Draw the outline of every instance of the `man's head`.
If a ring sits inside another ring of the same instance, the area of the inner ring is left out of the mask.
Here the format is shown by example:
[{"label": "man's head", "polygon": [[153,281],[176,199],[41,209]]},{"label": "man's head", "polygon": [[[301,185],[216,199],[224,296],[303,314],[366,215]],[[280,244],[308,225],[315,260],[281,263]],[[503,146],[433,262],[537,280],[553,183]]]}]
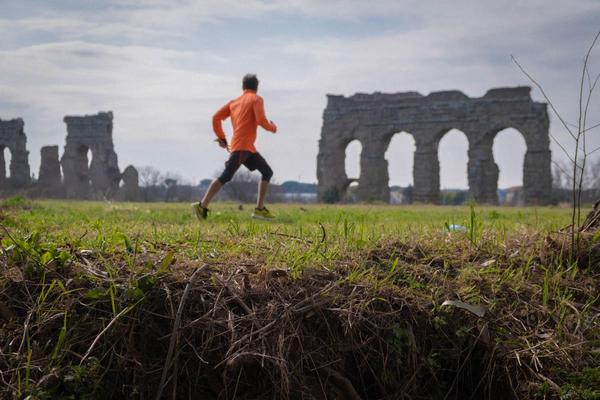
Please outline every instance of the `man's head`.
[{"label": "man's head", "polygon": [[259,81],[256,76],[255,74],[246,74],[243,78],[242,87],[243,85],[243,90],[251,90],[255,91],[258,89],[258,85]]}]

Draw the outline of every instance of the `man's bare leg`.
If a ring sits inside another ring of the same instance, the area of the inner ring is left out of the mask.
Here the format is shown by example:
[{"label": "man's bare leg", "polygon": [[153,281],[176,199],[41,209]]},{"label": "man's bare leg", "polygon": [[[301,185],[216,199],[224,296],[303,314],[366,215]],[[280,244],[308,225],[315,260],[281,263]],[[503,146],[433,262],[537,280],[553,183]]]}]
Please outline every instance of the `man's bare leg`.
[{"label": "man's bare leg", "polygon": [[269,182],[264,180],[260,180],[258,186],[257,203],[256,207],[261,210],[264,206],[264,202],[266,195],[269,183]]},{"label": "man's bare leg", "polygon": [[207,208],[213,197],[219,192],[223,185],[218,179],[214,179],[211,183],[209,187],[200,204],[202,207]]}]

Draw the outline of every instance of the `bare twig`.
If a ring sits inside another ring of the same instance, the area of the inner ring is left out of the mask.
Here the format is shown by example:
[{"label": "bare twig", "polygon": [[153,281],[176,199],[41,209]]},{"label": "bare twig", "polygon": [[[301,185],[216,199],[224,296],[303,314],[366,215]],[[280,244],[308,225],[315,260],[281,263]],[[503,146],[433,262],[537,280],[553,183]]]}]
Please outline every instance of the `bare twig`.
[{"label": "bare twig", "polygon": [[600,150],[600,146],[598,147],[597,147],[591,151],[587,153],[587,157],[588,156],[594,153],[599,150]]},{"label": "bare twig", "polygon": [[552,160],[552,162],[562,173],[566,175],[569,180],[572,180],[573,178],[566,170],[562,168],[562,166],[558,163],[556,161]]},{"label": "bare twig", "polygon": [[543,88],[524,68],[516,59],[512,54],[511,57],[512,60],[519,68],[530,80],[540,91],[546,100],[565,128],[569,133],[573,139],[577,139],[575,135],[569,127],[567,122],[563,118],[547,95]]},{"label": "bare twig", "polygon": [[320,243],[324,243],[327,237],[325,228],[323,224],[319,222],[319,227],[320,227],[322,231],[322,235]]},{"label": "bare twig", "polygon": [[[543,88],[525,69],[511,54],[511,59],[518,67],[540,91],[557,117],[574,141],[574,152],[572,156],[568,153],[563,145],[551,133],[550,136],[567,156],[572,163],[573,172],[571,180],[572,202],[571,222],[570,231],[571,235],[570,258],[572,261],[575,256],[576,251],[578,251],[580,238],[579,231],[579,227],[581,223],[581,204],[587,157],[591,154],[587,150],[587,140],[586,135],[587,129],[587,115],[593,93],[600,78],[600,73],[592,83],[590,72],[588,68],[590,55],[596,44],[600,35],[600,31],[598,31],[588,49],[584,58],[579,87],[579,95],[578,106],[579,110],[578,117],[577,131],[575,134],[569,125],[572,125],[563,118],[545,92]],[[587,77],[588,89],[584,98],[584,90]],[[583,154],[580,161],[580,153]],[[594,149],[592,153],[598,150]]]},{"label": "bare twig", "polygon": [[140,303],[144,299],[143,297],[135,303],[125,308],[114,317],[107,325],[95,338],[83,357],[82,357],[80,361],[80,365],[85,361],[90,354],[101,337],[109,330],[112,325],[124,315],[128,313],[132,309]]}]

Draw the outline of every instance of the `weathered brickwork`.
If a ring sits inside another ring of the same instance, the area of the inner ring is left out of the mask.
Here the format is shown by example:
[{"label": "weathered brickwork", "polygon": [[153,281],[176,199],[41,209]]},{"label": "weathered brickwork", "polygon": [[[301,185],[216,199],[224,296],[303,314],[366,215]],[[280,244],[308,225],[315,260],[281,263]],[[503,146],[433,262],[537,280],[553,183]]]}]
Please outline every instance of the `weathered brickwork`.
[{"label": "weathered brickwork", "polygon": [[45,146],[41,148],[41,161],[37,184],[45,188],[55,188],[61,186],[61,174],[59,156],[59,146],[55,145],[53,146]]},{"label": "weathered brickwork", "polygon": [[[20,188],[26,186],[31,180],[28,158],[29,153],[26,148],[27,139],[24,130],[24,123],[22,119],[18,118],[10,120],[0,120],[0,188]],[[5,148],[9,149],[11,155],[11,159],[8,178],[5,164],[4,153]]]},{"label": "weathered brickwork", "polygon": [[529,87],[491,89],[482,98],[470,98],[459,91],[433,92],[426,97],[416,92],[388,94],[381,93],[367,94],[359,93],[349,97],[328,95],[328,103],[323,115],[323,124],[317,162],[317,172],[320,199],[331,201],[343,197],[350,182],[345,171],[345,149],[350,142],[356,139],[363,145],[360,160],[361,175],[358,182],[357,195],[361,201],[374,200],[389,201],[388,163],[384,156],[393,134],[403,131],[413,135],[416,146],[413,171],[413,199],[417,202],[438,203],[440,199],[440,188],[438,147],[441,138],[451,129],[457,129],[465,133],[469,142],[468,179],[471,197],[479,203],[497,203],[498,167],[494,161],[492,149],[494,138],[499,131],[508,128],[517,129],[524,137],[527,147],[524,163],[523,181],[524,199],[527,204],[548,204],[551,200],[551,153],[549,147],[549,122],[546,104],[532,101]]},{"label": "weathered brickwork", "polygon": [[[117,156],[115,152],[112,138],[113,118],[112,112],[101,112],[95,115],[81,116],[67,116],[63,118],[67,126],[67,133],[65,149],[61,161],[67,198],[110,198],[117,192],[121,175],[119,170]],[[88,159],[88,149],[91,153],[91,163]]]}]

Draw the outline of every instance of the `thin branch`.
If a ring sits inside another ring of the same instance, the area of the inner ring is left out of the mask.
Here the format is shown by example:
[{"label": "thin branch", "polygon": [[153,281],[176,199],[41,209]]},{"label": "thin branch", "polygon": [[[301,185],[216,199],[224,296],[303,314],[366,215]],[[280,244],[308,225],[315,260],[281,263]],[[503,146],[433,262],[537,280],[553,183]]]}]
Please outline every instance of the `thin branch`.
[{"label": "thin branch", "polygon": [[587,156],[588,156],[599,150],[600,150],[600,146],[596,148],[588,153],[587,152]]},{"label": "thin branch", "polygon": [[584,72],[585,70],[588,86],[588,92],[590,92],[592,91],[591,87],[592,87],[591,81],[591,77],[589,71],[586,64]]},{"label": "thin branch", "polygon": [[592,127],[587,128],[582,132],[585,133],[594,129],[598,127],[600,127],[600,123],[598,123],[591,126]]},{"label": "thin branch", "polygon": [[566,170],[562,168],[562,166],[558,163],[556,161],[552,160],[552,162],[560,171],[566,175],[569,180],[572,180],[573,178]]},{"label": "thin branch", "polygon": [[564,121],[573,128],[577,128],[578,127],[577,124],[572,123],[567,121]]},{"label": "thin branch", "polygon": [[101,332],[97,335],[85,354],[81,359],[79,365],[82,365],[83,363],[91,353],[95,346],[99,340],[110,328],[115,322],[130,311],[142,301],[145,298],[143,297],[135,303],[125,308],[114,317]]},{"label": "thin branch", "polygon": [[587,114],[593,91],[597,83],[597,79],[589,89],[585,105],[582,112],[583,103],[582,99],[584,78],[587,74],[589,80],[589,70],[588,72],[589,57],[600,35],[600,31],[598,31],[586,54],[584,61],[580,91],[580,113],[578,133],[578,137],[582,135],[583,143],[582,153],[584,154],[581,169],[578,188],[577,207],[577,219],[578,227],[581,222],[581,199],[585,169],[587,158],[586,154],[587,150],[587,142],[585,133],[587,118]]},{"label": "thin branch", "polygon": [[[587,131],[586,127],[587,121],[587,115],[592,96],[594,90],[597,84],[600,77],[599,73],[594,81],[594,82],[590,87],[587,97],[586,103],[584,111],[583,121],[583,125],[581,131],[582,135],[583,134]],[[586,65],[585,69],[588,70],[587,65]],[[584,147],[584,154],[585,152],[585,145]]]},{"label": "thin branch", "polygon": [[554,106],[552,102],[546,94],[544,90],[540,84],[528,73],[516,59],[512,54],[511,57],[512,60],[519,68],[534,84],[540,91],[550,106],[565,128],[569,133],[574,140],[576,137],[568,126],[567,122],[563,119],[561,115],[558,111]]},{"label": "thin branch", "polygon": [[572,163],[575,163],[575,161],[571,156],[570,154],[561,143],[553,134],[549,132],[549,135],[552,140],[557,144],[567,157]]}]

